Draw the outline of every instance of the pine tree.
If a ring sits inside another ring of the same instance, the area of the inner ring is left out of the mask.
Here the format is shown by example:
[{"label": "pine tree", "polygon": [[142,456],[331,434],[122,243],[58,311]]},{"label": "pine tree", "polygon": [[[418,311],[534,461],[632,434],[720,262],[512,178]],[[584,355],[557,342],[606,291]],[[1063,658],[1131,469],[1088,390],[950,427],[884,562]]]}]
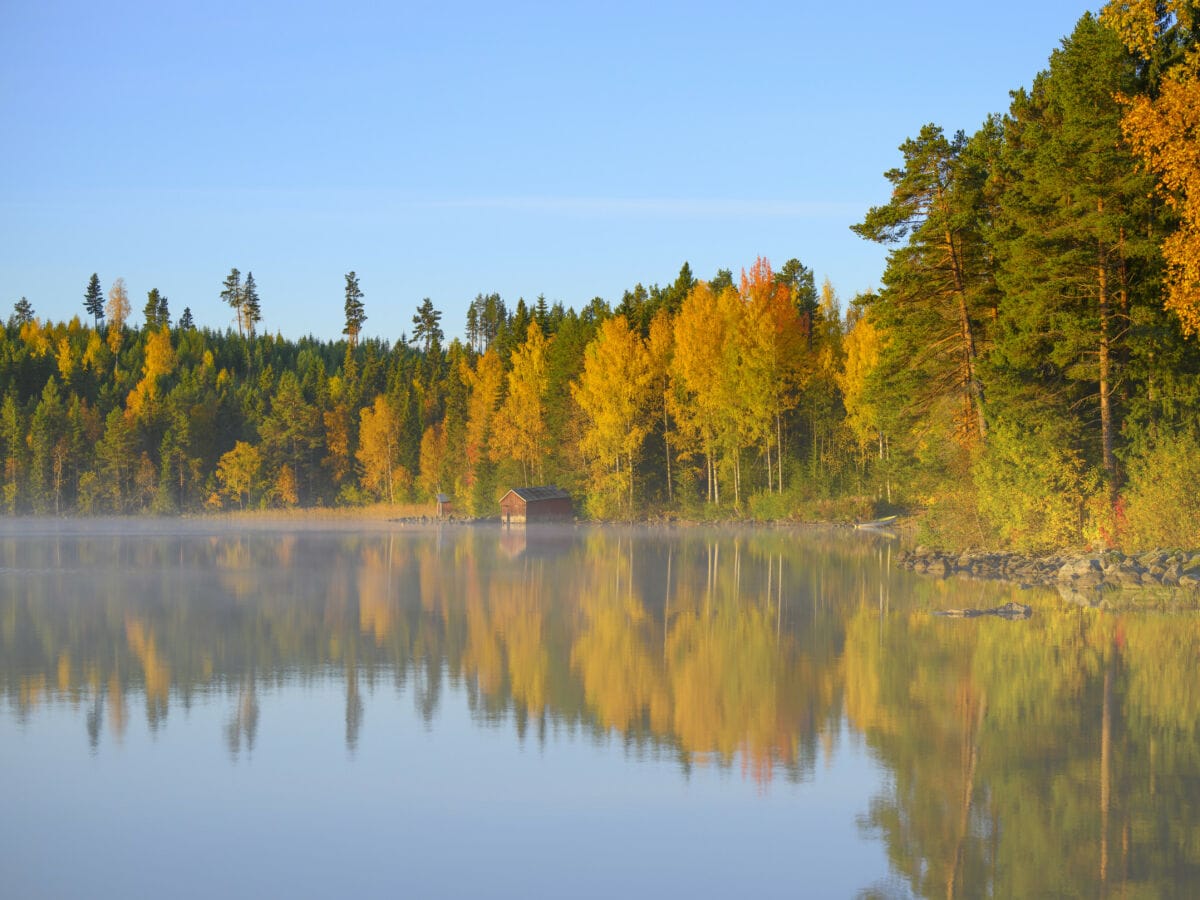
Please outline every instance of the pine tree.
[{"label": "pine tree", "polygon": [[220,298],[234,311],[239,333],[239,335],[243,335],[243,317],[242,312],[243,294],[240,271],[236,268],[232,268],[223,283]]},{"label": "pine tree", "polygon": [[93,273],[86,288],[83,302],[86,312],[93,316],[95,329],[99,330],[99,320],[104,317],[104,298],[97,272]]},{"label": "pine tree", "polygon": [[362,300],[364,295],[359,286],[357,275],[353,270],[345,274],[345,326],[342,332],[349,337],[349,345],[351,349],[356,347],[361,329],[367,318]]},{"label": "pine tree", "polygon": [[883,289],[875,298],[877,320],[891,335],[887,355],[880,365],[893,392],[890,403],[904,408],[915,418],[950,418],[943,433],[969,448],[985,439],[987,431],[982,381],[979,370],[992,303],[992,278],[975,208],[976,180],[984,176],[966,163],[967,138],[960,132],[948,140],[940,127],[931,124],[900,146],[905,166],[884,173],[894,187],[889,204],[871,209],[862,223],[851,227],[861,237],[895,247],[889,254]]},{"label": "pine tree", "polygon": [[160,309],[165,302],[165,297],[160,296],[160,292],[157,288],[153,288],[148,292],[147,299],[144,309],[145,325],[146,330],[154,330],[166,324],[165,320],[160,319]]},{"label": "pine tree", "polygon": [[1087,13],[1028,92],[1015,93],[1007,129],[1000,215],[1000,284],[1003,289],[994,370],[1007,414],[1031,427],[1051,429],[1057,441],[1075,444],[1107,471],[1111,490],[1117,485],[1116,442],[1122,419],[1117,385],[1132,374],[1125,371],[1136,307],[1150,301],[1142,285],[1154,283],[1144,275],[1155,248],[1145,226],[1151,220],[1152,177],[1138,167],[1120,135],[1121,109],[1115,95],[1138,89],[1137,66],[1115,35]]},{"label": "pine tree", "polygon": [[480,339],[480,330],[479,311],[477,303],[478,298],[468,306],[466,321],[466,335],[468,346],[477,352],[481,352]]},{"label": "pine tree", "polygon": [[262,320],[261,305],[253,273],[248,270],[242,290],[241,315],[248,336],[253,339],[256,332],[256,326]]},{"label": "pine tree", "polygon": [[719,296],[719,294],[728,288],[732,288],[734,284],[732,270],[728,269],[719,269],[713,279],[709,282],[709,286],[714,296]]},{"label": "pine tree", "polygon": [[178,323],[178,328],[182,331],[190,330],[195,327],[192,313],[189,307],[185,307]]},{"label": "pine tree", "polygon": [[675,281],[662,293],[661,308],[665,308],[671,316],[677,313],[688,295],[697,284],[689,263],[686,260],[682,265]]},{"label": "pine tree", "polygon": [[323,434],[320,412],[304,396],[295,372],[287,370],[280,376],[277,387],[271,399],[270,410],[259,427],[262,452],[269,476],[277,477],[282,466],[288,465],[297,482],[300,497],[307,501],[311,495],[316,466],[324,454],[320,452]]},{"label": "pine tree", "polygon": [[31,420],[30,435],[31,462],[30,467],[31,491],[34,512],[60,514],[62,490],[64,482],[67,444],[66,439],[66,411],[56,379],[52,377],[47,382]]},{"label": "pine tree", "polygon": [[412,339],[413,343],[418,344],[424,353],[429,354],[435,347],[439,349],[444,336],[440,326],[441,312],[435,309],[430,298],[426,297],[413,317],[414,329]]},{"label": "pine tree", "polygon": [[10,326],[14,327],[18,329],[24,325],[33,321],[35,316],[34,311],[32,306],[23,295],[14,305],[13,315],[10,319]]}]

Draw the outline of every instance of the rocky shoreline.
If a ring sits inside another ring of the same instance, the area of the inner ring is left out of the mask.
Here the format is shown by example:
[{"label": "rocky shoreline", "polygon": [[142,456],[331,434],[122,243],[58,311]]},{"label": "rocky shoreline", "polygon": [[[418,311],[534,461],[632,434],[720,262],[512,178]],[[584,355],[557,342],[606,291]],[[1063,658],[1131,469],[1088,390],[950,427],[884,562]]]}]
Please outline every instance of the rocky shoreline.
[{"label": "rocky shoreline", "polygon": [[1200,551],[1156,550],[1138,554],[1124,554],[1116,550],[1083,554],[1060,554],[1038,557],[1005,552],[974,552],[958,553],[918,547],[913,550],[903,550],[893,558],[897,566],[917,573],[939,577],[955,575],[1017,583],[1024,587],[1039,585],[1067,588],[1077,593],[1101,589],[1180,588],[1200,594]]}]

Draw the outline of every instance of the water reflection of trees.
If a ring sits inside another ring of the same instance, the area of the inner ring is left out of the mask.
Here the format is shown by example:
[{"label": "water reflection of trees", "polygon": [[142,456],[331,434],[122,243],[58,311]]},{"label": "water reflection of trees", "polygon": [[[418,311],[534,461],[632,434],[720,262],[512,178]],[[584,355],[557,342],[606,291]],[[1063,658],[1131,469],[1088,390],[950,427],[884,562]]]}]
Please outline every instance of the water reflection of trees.
[{"label": "water reflection of trees", "polygon": [[1200,769],[1195,662],[1200,651],[1200,626],[1194,616],[1108,616],[1093,610],[1060,607],[1042,610],[1029,622],[982,621],[964,625],[912,612],[890,618],[881,628],[872,611],[861,610],[849,621],[844,662],[848,715],[892,774],[891,785],[873,803],[863,825],[884,837],[894,866],[918,895],[1083,896],[1168,896],[1193,893],[1200,880],[1200,797],[1194,788]]},{"label": "water reflection of trees", "polygon": [[756,780],[805,778],[848,720],[892,776],[863,818],[863,827],[885,839],[894,867],[917,894],[1171,893],[1172,885],[1200,881],[1200,753],[1196,745],[1200,700],[1193,668],[1200,655],[1200,624],[1190,615],[1111,616],[1036,595],[1037,614],[1027,622],[943,620],[928,616],[929,606],[988,606],[1007,600],[1007,589],[978,582],[916,580],[887,568],[886,543],[856,542],[837,535],[586,530],[507,533],[468,529],[451,532],[159,538],[64,538],[0,545],[0,688],[18,717],[31,717],[47,702],[78,709],[90,746],[121,739],[133,714],[157,730],[198,695],[223,696],[228,705],[224,739],[232,757],[254,752],[261,707],[283,683],[336,681],[345,691],[345,743],[351,751],[370,736],[366,698],[386,684],[412,698],[421,717],[432,723],[448,686],[465,695],[473,717],[483,727],[513,727],[524,741],[564,730],[622,741],[631,753],[675,757],[684,765],[739,766]]},{"label": "water reflection of trees", "polygon": [[[179,537],[56,537],[5,543],[2,552],[11,574],[0,595],[1,686],[18,715],[29,715],[44,702],[65,702],[84,710],[89,741],[98,746],[104,732],[119,740],[134,704],[152,728],[163,727],[173,702],[188,705],[196,693],[225,693],[231,703],[225,737],[231,753],[252,752],[263,695],[278,681],[338,676],[346,690],[345,740],[352,748],[361,737],[364,697],[381,677],[409,690],[425,720],[434,718],[447,679],[463,689],[480,724],[514,723],[522,736],[531,723],[543,738],[549,725],[617,735],[631,746],[666,750],[691,764],[700,761],[731,765],[737,757],[764,780],[778,765],[797,778],[811,762],[820,736],[836,733],[839,697],[833,681],[844,609],[870,575],[871,549],[830,539],[799,544],[791,537],[719,536],[698,531],[675,535],[595,530],[540,533],[535,529],[500,543],[492,531],[375,535],[243,534]],[[838,577],[825,571],[836,556]]]}]

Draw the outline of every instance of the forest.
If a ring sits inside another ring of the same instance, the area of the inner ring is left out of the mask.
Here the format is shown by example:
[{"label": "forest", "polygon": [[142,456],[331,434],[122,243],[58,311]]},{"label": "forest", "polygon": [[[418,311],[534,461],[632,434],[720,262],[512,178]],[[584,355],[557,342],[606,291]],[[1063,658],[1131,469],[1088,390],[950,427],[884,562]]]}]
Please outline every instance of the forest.
[{"label": "forest", "polygon": [[660,517],[775,520],[850,519],[908,510],[920,513],[922,540],[952,546],[995,546],[1034,551],[1077,546],[1200,546],[1200,43],[1200,3],[1136,0],[1084,15],[1034,80],[971,135],[927,124],[902,143],[887,202],[866,211],[854,232],[889,249],[881,287],[845,301],[796,258],[776,268],[761,258],[699,280],[686,262],[671,283],[633,286],[614,304],[597,297],[583,309],[480,294],[469,306],[462,338],[446,339],[439,312],[428,298],[415,310],[412,333],[394,342],[364,335],[369,306],[355,271],[346,274],[344,335],[287,341],[265,329],[273,301],[235,267],[215,290],[230,307],[237,329],[201,326],[187,309],[173,319],[165,292],[149,291],[140,321],[120,277],[104,288],[97,273],[83,287],[84,316],[58,323],[38,319],[33,303],[21,297],[0,336],[0,504],[8,514],[91,515],[416,503],[449,493],[461,512],[488,517],[509,486],[555,483],[573,493],[583,514],[602,520]]}]

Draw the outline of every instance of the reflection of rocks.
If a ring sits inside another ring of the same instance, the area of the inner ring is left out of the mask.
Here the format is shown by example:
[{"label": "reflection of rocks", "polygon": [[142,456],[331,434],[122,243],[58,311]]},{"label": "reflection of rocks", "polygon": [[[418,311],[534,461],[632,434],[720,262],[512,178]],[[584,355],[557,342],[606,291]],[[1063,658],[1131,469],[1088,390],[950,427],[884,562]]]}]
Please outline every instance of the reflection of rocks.
[{"label": "reflection of rocks", "polygon": [[948,609],[935,612],[935,615],[954,618],[971,618],[983,616],[994,616],[1011,620],[1031,618],[1032,610],[1029,606],[1011,601],[998,607],[983,609]]},{"label": "reflection of rocks", "polygon": [[1055,587],[1061,598],[1066,602],[1085,607],[1101,607],[1105,605],[1104,601],[1106,590],[1103,584],[1077,586],[1069,582],[1059,582]]},{"label": "reflection of rocks", "polygon": [[919,573],[936,576],[962,575],[985,579],[1012,581],[1024,585],[1056,585],[1063,595],[1076,599],[1082,598],[1089,605],[1096,605],[1100,593],[1107,589],[1151,587],[1182,588],[1188,596],[1200,599],[1200,551],[1160,550],[1134,555],[1127,555],[1117,551],[1085,554],[1060,554],[1044,557],[1023,556],[1015,553],[989,552],[954,553],[919,547],[915,550],[900,552],[895,558],[897,566]]}]

